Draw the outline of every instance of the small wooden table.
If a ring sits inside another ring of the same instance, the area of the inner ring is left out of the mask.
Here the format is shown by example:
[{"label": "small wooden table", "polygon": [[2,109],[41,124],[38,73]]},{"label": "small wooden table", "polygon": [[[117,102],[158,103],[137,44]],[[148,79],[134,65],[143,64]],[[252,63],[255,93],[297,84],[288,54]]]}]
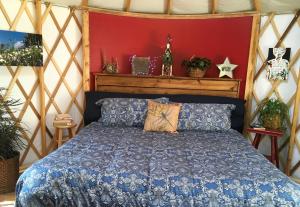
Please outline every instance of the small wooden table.
[{"label": "small wooden table", "polygon": [[[54,126],[55,128],[55,135],[54,137],[57,144],[56,146],[57,148],[59,147],[65,142],[69,140],[75,136],[74,130],[77,125],[78,124],[72,123],[72,125],[64,126]],[[63,130],[66,129],[68,130],[68,135],[65,139],[63,136]]]},{"label": "small wooden table", "polygon": [[279,159],[278,146],[277,139],[283,136],[284,133],[280,131],[276,130],[260,129],[247,128],[248,133],[249,132],[256,133],[254,140],[252,143],[253,146],[257,149],[262,139],[262,135],[267,135],[271,137],[271,156],[267,156],[272,163],[276,165],[277,168],[279,168]]}]

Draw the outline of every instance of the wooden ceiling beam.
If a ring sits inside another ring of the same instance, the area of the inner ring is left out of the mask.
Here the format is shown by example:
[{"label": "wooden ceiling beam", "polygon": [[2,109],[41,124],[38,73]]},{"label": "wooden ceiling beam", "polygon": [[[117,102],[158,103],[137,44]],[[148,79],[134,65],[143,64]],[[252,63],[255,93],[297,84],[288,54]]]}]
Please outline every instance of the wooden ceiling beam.
[{"label": "wooden ceiling beam", "polygon": [[131,0],[125,0],[124,3],[124,11],[127,12],[130,10],[131,2]]},{"label": "wooden ceiling beam", "polygon": [[211,13],[213,14],[217,13],[217,10],[218,0],[211,0]]},{"label": "wooden ceiling beam", "polygon": [[253,11],[234,12],[220,13],[210,14],[212,13],[206,14],[183,14],[185,15],[179,14],[173,14],[169,15],[165,13],[145,13],[131,12],[127,12],[115,10],[100,8],[84,6],[79,6],[81,7],[74,7],[74,8],[83,10],[87,10],[91,12],[101,13],[106,14],[110,14],[119,16],[134,17],[144,18],[157,19],[205,19],[224,18],[241,17],[248,16],[252,16],[257,15],[257,12]]},{"label": "wooden ceiling beam", "polygon": [[168,14],[172,14],[173,0],[167,0],[166,8],[165,13]]},{"label": "wooden ceiling beam", "polygon": [[255,11],[260,12],[261,12],[261,1],[259,0],[252,0],[252,3]]}]

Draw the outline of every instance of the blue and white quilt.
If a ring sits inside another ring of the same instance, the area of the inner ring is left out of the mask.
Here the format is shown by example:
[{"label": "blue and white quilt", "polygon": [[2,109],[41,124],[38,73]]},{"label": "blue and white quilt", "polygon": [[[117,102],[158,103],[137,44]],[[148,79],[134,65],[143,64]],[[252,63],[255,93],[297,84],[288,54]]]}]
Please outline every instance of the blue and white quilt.
[{"label": "blue and white quilt", "polygon": [[187,131],[174,134],[151,132],[144,132],[141,128],[127,127],[122,128],[101,126],[101,123],[93,123],[83,129],[77,136],[57,150],[33,165],[22,174],[17,184],[17,194],[16,207],[31,206],[37,207],[42,206],[140,206],[185,207],[208,206],[213,207],[270,206],[300,206],[300,186],[296,184],[276,168],[252,147],[238,132],[231,130],[224,132],[194,131]]}]

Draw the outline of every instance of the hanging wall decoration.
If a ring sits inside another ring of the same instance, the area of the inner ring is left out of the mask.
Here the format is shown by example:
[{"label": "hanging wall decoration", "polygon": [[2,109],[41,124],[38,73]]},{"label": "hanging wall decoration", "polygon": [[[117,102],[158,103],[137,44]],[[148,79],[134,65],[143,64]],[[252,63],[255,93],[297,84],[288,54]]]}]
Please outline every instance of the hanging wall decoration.
[{"label": "hanging wall decoration", "polygon": [[217,66],[219,69],[220,70],[219,77],[223,77],[226,76],[232,78],[233,78],[233,70],[239,65],[231,64],[228,58],[227,56],[223,64],[218,64]]},{"label": "hanging wall decoration", "polygon": [[25,33],[21,32],[9,31],[0,30],[0,65],[5,66],[43,66],[43,58],[42,39],[42,35],[38,34]]},{"label": "hanging wall decoration", "polygon": [[166,48],[162,58],[162,76],[172,76],[172,70],[173,58],[171,50],[171,39],[170,35],[168,35],[167,40]]},{"label": "hanging wall decoration", "polygon": [[268,65],[267,70],[267,78],[270,80],[287,80],[289,69],[288,71],[291,48],[269,48],[269,50],[267,62]]}]

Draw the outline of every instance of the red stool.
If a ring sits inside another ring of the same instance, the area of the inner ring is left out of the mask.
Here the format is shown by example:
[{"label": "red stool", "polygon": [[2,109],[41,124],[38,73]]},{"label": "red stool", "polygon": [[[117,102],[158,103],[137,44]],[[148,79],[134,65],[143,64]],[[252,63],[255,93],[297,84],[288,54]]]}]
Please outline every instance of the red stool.
[{"label": "red stool", "polygon": [[283,132],[276,130],[259,129],[247,128],[248,133],[249,132],[256,133],[254,140],[252,143],[253,146],[257,149],[262,139],[262,135],[267,135],[271,137],[271,156],[267,156],[272,163],[276,165],[277,168],[279,168],[279,159],[278,154],[279,156],[278,150],[278,146],[277,139],[283,136]]}]

